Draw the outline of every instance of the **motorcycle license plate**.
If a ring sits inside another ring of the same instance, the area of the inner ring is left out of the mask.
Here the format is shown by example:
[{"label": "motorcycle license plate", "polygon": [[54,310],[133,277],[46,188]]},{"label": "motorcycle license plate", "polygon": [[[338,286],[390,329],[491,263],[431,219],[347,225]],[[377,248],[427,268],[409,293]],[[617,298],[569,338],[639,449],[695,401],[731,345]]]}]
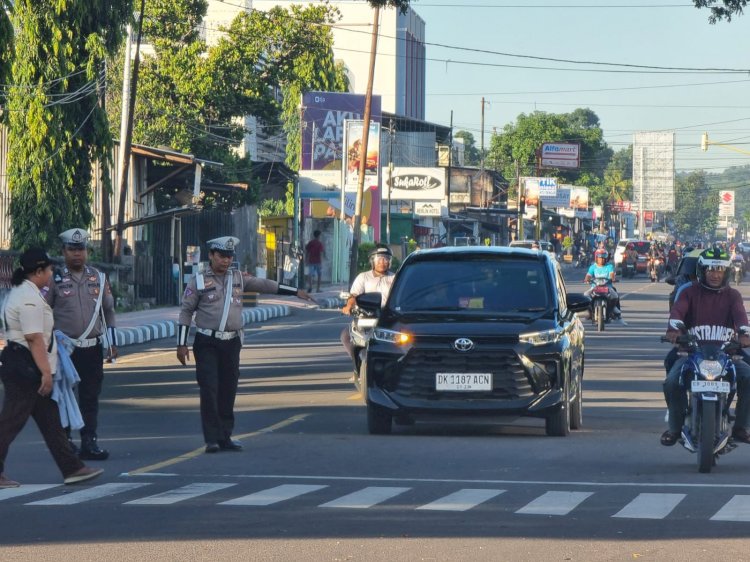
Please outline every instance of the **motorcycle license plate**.
[{"label": "motorcycle license plate", "polygon": [[492,373],[436,373],[436,391],[457,391],[461,392],[472,391],[488,391],[492,390]]},{"label": "motorcycle license plate", "polygon": [[692,380],[691,383],[691,392],[707,392],[730,393],[730,383],[725,381]]}]

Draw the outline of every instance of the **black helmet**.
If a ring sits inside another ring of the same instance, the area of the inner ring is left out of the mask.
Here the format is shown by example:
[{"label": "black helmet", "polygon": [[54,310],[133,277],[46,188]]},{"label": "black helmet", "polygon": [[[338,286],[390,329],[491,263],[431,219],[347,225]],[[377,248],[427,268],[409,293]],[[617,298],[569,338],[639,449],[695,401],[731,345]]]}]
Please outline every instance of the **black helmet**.
[{"label": "black helmet", "polygon": [[371,266],[373,266],[375,258],[381,256],[387,258],[389,261],[392,260],[393,256],[392,252],[388,246],[382,244],[378,244],[368,255]]},{"label": "black helmet", "polygon": [[[696,275],[701,285],[706,288],[712,290],[718,290],[728,285],[730,271],[729,269],[731,264],[727,253],[721,247],[715,247],[704,250],[700,255],[697,262],[696,271]],[[715,288],[708,285],[705,278],[705,273],[708,269],[723,268],[724,273],[721,285]]]}]

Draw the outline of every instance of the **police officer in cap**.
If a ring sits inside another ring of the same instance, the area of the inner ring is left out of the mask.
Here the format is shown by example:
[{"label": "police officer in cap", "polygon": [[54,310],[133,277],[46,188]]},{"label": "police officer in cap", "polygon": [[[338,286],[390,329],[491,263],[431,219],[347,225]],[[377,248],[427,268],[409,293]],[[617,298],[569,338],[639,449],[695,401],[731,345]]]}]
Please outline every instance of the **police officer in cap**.
[{"label": "police officer in cap", "polygon": [[240,272],[231,266],[239,239],[230,236],[208,240],[209,256],[209,267],[206,271],[196,274],[188,283],[184,291],[178,323],[177,344],[177,359],[184,366],[189,359],[188,334],[194,314],[196,330],[193,346],[196,364],[196,376],[200,391],[200,410],[206,453],[215,453],[221,450],[240,451],[243,445],[231,438],[234,427],[234,407],[239,375],[239,361],[243,332],[242,309],[242,293],[247,290],[262,293],[294,295],[302,299],[312,300],[306,291]]},{"label": "police officer in cap", "polygon": [[60,234],[64,266],[56,268],[47,288],[45,297],[53,310],[55,327],[72,339],[75,346],[71,359],[81,379],[78,388],[79,405],[85,426],[80,430],[81,446],[77,449],[67,428],[70,443],[78,452],[80,458],[90,460],[106,460],[110,453],[98,445],[97,438],[99,397],[103,382],[103,365],[105,350],[109,362],[117,358],[114,300],[109,283],[104,273],[87,264],[87,249],[89,233],[81,228],[72,228]]}]

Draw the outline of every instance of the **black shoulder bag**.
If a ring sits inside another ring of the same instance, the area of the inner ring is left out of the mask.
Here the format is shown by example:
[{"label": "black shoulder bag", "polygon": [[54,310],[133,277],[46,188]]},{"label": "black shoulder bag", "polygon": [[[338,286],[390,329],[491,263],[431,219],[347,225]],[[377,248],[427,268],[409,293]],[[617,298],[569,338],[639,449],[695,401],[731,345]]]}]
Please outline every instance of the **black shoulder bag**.
[{"label": "black shoulder bag", "polygon": [[[35,363],[30,349],[23,345],[14,341],[7,341],[6,346],[0,353],[0,373],[19,377],[27,381],[38,384],[41,384],[42,373]],[[52,351],[54,334],[51,334],[49,345],[47,349],[47,353]],[[4,314],[3,319],[7,328],[7,321]]]}]

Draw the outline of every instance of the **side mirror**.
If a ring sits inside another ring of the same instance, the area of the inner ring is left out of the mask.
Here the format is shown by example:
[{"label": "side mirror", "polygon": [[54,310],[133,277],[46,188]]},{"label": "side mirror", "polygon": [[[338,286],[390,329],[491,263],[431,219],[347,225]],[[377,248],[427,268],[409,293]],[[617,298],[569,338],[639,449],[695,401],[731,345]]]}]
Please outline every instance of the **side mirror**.
[{"label": "side mirror", "polygon": [[666,283],[674,286],[676,282],[676,278],[674,276],[670,276],[665,279],[665,281]]},{"label": "side mirror", "polygon": [[587,296],[582,293],[567,293],[566,297],[568,308],[571,311],[576,313],[583,312],[589,310],[591,303],[591,299]]},{"label": "side mirror", "polygon": [[370,313],[376,314],[381,310],[382,296],[380,292],[369,292],[356,296],[356,303],[358,307]]},{"label": "side mirror", "polygon": [[682,333],[686,333],[687,331],[685,324],[683,321],[675,319],[670,319],[669,323],[670,327],[681,332]]}]

